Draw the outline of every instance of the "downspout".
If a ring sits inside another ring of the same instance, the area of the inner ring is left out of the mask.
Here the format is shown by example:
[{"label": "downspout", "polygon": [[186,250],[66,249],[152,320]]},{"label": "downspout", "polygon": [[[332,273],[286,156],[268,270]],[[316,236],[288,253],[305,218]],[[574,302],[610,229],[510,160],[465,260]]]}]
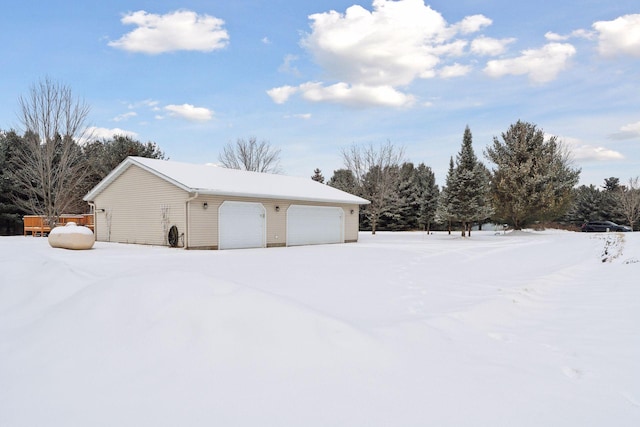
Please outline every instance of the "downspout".
[{"label": "downspout", "polygon": [[186,226],[185,237],[185,242],[184,244],[186,250],[190,247],[189,241],[190,237],[190,202],[195,199],[199,196],[199,193],[196,191],[194,195],[186,200],[185,207],[185,217],[186,221],[185,222]]}]

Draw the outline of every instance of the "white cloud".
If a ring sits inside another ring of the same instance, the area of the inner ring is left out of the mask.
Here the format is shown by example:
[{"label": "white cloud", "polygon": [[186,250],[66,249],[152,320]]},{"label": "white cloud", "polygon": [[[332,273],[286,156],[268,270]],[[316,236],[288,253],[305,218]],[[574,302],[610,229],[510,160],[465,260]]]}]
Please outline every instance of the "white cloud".
[{"label": "white cloud", "polygon": [[118,122],[127,120],[130,118],[137,116],[137,113],[133,111],[129,111],[131,112],[124,113],[117,116],[112,119],[112,121]]},{"label": "white cloud", "polygon": [[640,57],[640,14],[632,14],[619,17],[612,21],[599,21],[594,23],[593,27],[598,33],[598,49],[600,53],[605,56],[626,55],[630,55],[636,57]]},{"label": "white cloud", "polygon": [[628,139],[640,138],[640,121],[638,122],[629,124],[621,127],[619,132],[610,135],[611,139],[621,140]]},{"label": "white cloud", "polygon": [[294,66],[293,65],[294,62],[298,60],[298,56],[290,54],[287,54],[284,58],[283,63],[278,69],[278,71],[285,73],[289,73],[297,76],[298,75],[300,74],[298,69]]},{"label": "white cloud", "polygon": [[618,152],[602,146],[595,146],[583,143],[581,140],[574,138],[559,138],[562,142],[570,151],[571,155],[574,160],[589,161],[602,161],[619,160],[624,159],[624,156]]},{"label": "white cloud", "polygon": [[311,82],[300,85],[299,89],[304,99],[314,102],[328,102],[344,104],[357,107],[372,106],[404,107],[411,106],[415,101],[414,97],[400,92],[390,86],[380,86],[350,85],[346,83],[339,83],[327,86],[317,82]]},{"label": "white cloud", "polygon": [[174,51],[184,50],[208,52],[223,48],[228,44],[229,36],[224,27],[224,21],[209,15],[199,15],[194,12],[186,10],[180,10],[163,15],[152,14],[142,10],[125,14],[121,21],[124,25],[134,25],[138,27],[119,39],[108,43],[110,46],[132,52],[138,52],[150,54],[157,54]]},{"label": "white cloud", "polygon": [[262,38],[261,41],[263,44],[267,45],[271,44],[271,42],[269,38],[265,36],[265,37]]},{"label": "white cloud", "polygon": [[462,21],[454,25],[454,28],[459,30],[463,34],[468,34],[476,32],[483,28],[492,25],[492,20],[482,15],[473,15],[471,16],[465,17]]},{"label": "white cloud", "polygon": [[438,75],[443,78],[450,78],[463,76],[468,74],[472,69],[472,67],[467,65],[463,65],[456,63],[450,66],[446,66],[441,69]]},{"label": "white cloud", "polygon": [[570,36],[568,35],[562,35],[552,32],[548,31],[550,32],[545,33],[545,37],[547,40],[556,42],[569,40]]},{"label": "white cloud", "polygon": [[489,61],[484,70],[486,74],[492,77],[501,77],[507,75],[527,75],[532,82],[537,83],[545,83],[555,79],[560,72],[567,68],[569,59],[576,54],[576,50],[571,44],[563,43],[550,43],[539,49],[531,49],[523,51],[520,57],[510,59],[494,60]]},{"label": "white cloud", "polygon": [[198,122],[202,122],[211,120],[213,116],[213,111],[203,107],[196,107],[190,104],[184,104],[180,105],[168,105],[163,108],[170,113],[168,115],[180,117],[186,119],[190,121]]},{"label": "white cloud", "polygon": [[155,100],[149,99],[145,100],[127,104],[127,109],[136,109],[141,107],[145,107],[150,108],[155,111],[157,111],[161,108],[158,107],[159,103],[160,102]]},{"label": "white cloud", "polygon": [[471,46],[471,52],[477,55],[484,56],[496,56],[501,54],[505,52],[508,45],[514,42],[517,39],[513,38],[497,39],[484,36],[480,36],[472,41]]},{"label": "white cloud", "polygon": [[579,160],[602,161],[615,160],[619,160],[624,159],[624,156],[620,153],[616,151],[603,147],[594,146],[588,145],[581,145],[572,148],[572,154],[574,159]]},{"label": "white cloud", "polygon": [[[332,102],[355,106],[382,106],[403,107],[415,104],[415,97],[397,89],[411,84],[414,80],[438,77],[447,78],[467,74],[471,68],[462,64],[446,64],[447,59],[464,55],[470,41],[458,37],[476,32],[492,23],[490,19],[482,15],[467,16],[454,25],[448,24],[441,14],[426,5],[423,0],[373,0],[371,11],[359,5],[350,6],[344,13],[333,11],[309,15],[311,32],[302,38],[301,44],[312,56],[317,64],[323,69],[323,75],[335,83],[329,84],[310,82],[297,86],[283,86],[271,89],[267,92],[274,102],[281,104],[288,101],[297,92],[304,99],[315,102]],[[289,70],[292,62],[286,59],[280,70]]]},{"label": "white cloud", "polygon": [[339,81],[370,86],[407,85],[415,79],[432,77],[443,56],[461,54],[467,41],[453,39],[457,34],[474,31],[491,23],[489,19],[479,15],[463,19],[459,24],[450,26],[440,14],[424,4],[424,0],[374,0],[372,12],[358,5],[350,6],[343,15],[335,11],[310,15],[312,32],[302,40],[302,45],[311,52],[317,63],[323,67],[327,75]]},{"label": "white cloud", "polygon": [[588,40],[593,40],[596,36],[596,34],[592,31],[588,31],[583,29],[580,29],[572,31],[571,36],[571,37],[587,39]]},{"label": "white cloud", "polygon": [[309,113],[302,113],[300,114],[286,115],[285,118],[294,118],[306,120],[310,119],[313,116]]},{"label": "white cloud", "polygon": [[587,30],[580,29],[572,31],[569,35],[563,35],[555,33],[550,31],[545,34],[545,38],[550,41],[555,42],[564,41],[568,40],[572,38],[581,38],[591,40],[595,37],[595,33]]},{"label": "white cloud", "polygon": [[267,93],[276,104],[282,104],[286,102],[292,95],[299,91],[297,87],[295,87],[286,85],[286,86],[279,87],[268,90]]}]

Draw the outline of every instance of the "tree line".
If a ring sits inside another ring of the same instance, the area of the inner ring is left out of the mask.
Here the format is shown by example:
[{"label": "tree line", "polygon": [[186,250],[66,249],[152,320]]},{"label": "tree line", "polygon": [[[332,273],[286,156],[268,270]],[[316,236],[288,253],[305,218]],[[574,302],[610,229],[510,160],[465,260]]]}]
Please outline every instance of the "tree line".
[{"label": "tree line", "polygon": [[0,131],[0,234],[14,234],[21,227],[23,214],[43,215],[53,224],[59,216],[66,213],[84,213],[89,206],[82,200],[83,196],[129,155],[157,158],[165,158],[164,154],[154,142],[143,143],[126,136],[115,136],[110,139],[94,139],[87,130],[86,121],[90,107],[73,95],[69,87],[46,78],[30,89],[28,95],[19,98],[19,118],[25,133],[19,134],[16,130]]},{"label": "tree line", "polygon": [[31,135],[20,135],[13,130],[0,132],[0,235],[18,234],[22,224],[22,216],[32,214],[45,216],[54,224],[56,218],[63,214],[88,212],[89,206],[81,199],[110,172],[128,156],[137,156],[164,159],[165,155],[154,142],[143,143],[129,137],[116,135],[109,139],[101,139],[82,144],[64,142],[63,138],[56,138],[39,146],[30,141]]},{"label": "tree line", "polygon": [[[546,140],[543,130],[531,123],[518,121],[485,149],[484,156],[494,167],[490,170],[474,154],[471,129],[465,127],[459,152],[451,157],[445,182],[438,187],[432,169],[423,163],[416,165],[405,158],[404,149],[389,142],[380,145],[352,146],[341,151],[345,167],[335,171],[326,184],[370,200],[360,211],[362,230],[405,230],[460,229],[462,236],[471,235],[472,225],[492,222],[520,229],[537,223],[555,221],[578,225],[587,220],[610,220],[635,226],[640,218],[640,191],[637,177],[622,186],[618,178],[606,178],[603,190],[592,185],[576,187],[581,169],[573,167],[569,152],[555,136]],[[90,107],[74,97],[67,86],[45,79],[32,87],[28,95],[19,99],[19,117],[25,132],[20,134],[14,130],[0,131],[0,234],[14,234],[19,231],[24,214],[44,215],[53,223],[63,213],[83,213],[89,208],[81,198],[129,155],[162,159],[166,156],[154,142],[143,143],[126,136],[116,135],[109,139],[95,139],[88,133],[85,124]],[[226,144],[219,156],[220,165],[231,168],[272,173],[280,173],[280,151],[267,142],[253,137]],[[324,183],[322,172],[318,167],[311,179]]]},{"label": "tree line", "polygon": [[505,223],[519,229],[538,221],[552,220],[563,214],[571,199],[572,188],[577,184],[580,170],[572,167],[568,154],[554,137],[545,140],[543,131],[533,124],[519,121],[502,134],[502,140],[496,138],[484,154],[496,167],[490,171],[478,158],[473,149],[472,133],[468,126],[464,130],[460,151],[450,159],[449,168],[444,184],[440,188],[436,185],[431,168],[421,163],[416,169],[411,162],[403,162],[403,151],[389,143],[377,149],[371,146],[364,149],[356,146],[342,152],[346,169],[336,171],[328,184],[357,194],[371,201],[371,205],[365,205],[362,210],[362,226],[375,233],[376,229],[397,230],[423,229],[428,231],[432,225],[449,230],[460,228],[462,236],[470,235],[472,226],[490,221]]},{"label": "tree line", "polygon": [[619,178],[615,177],[605,178],[603,185],[599,188],[594,185],[583,185],[574,189],[574,200],[562,219],[571,223],[579,223],[587,221],[606,220],[621,224],[629,225],[635,230],[640,219],[640,181],[638,177],[628,179],[627,184],[621,184]]}]

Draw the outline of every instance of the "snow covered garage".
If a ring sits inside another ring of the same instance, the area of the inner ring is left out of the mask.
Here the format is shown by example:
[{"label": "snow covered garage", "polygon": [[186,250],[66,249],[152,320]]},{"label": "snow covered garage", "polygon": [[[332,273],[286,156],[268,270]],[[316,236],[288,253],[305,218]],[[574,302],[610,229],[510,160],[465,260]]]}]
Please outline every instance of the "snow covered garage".
[{"label": "snow covered garage", "polygon": [[85,196],[84,200],[92,206],[95,217],[96,241],[176,246],[194,249],[230,249],[354,242],[358,239],[359,206],[370,202],[361,198],[309,179],[235,170],[218,167],[136,157],[129,157]]}]

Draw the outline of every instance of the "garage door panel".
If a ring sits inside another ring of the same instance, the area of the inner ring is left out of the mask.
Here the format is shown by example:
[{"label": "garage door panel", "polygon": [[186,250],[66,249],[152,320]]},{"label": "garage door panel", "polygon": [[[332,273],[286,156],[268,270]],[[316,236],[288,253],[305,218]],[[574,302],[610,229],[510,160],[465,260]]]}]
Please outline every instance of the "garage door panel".
[{"label": "garage door panel", "polygon": [[265,246],[265,210],[263,205],[259,203],[247,202],[232,202],[226,201],[219,207],[219,249],[227,249],[256,248]]},{"label": "garage door panel", "polygon": [[344,212],[341,208],[321,206],[291,205],[287,211],[287,246],[321,244],[340,243],[344,242]]}]

